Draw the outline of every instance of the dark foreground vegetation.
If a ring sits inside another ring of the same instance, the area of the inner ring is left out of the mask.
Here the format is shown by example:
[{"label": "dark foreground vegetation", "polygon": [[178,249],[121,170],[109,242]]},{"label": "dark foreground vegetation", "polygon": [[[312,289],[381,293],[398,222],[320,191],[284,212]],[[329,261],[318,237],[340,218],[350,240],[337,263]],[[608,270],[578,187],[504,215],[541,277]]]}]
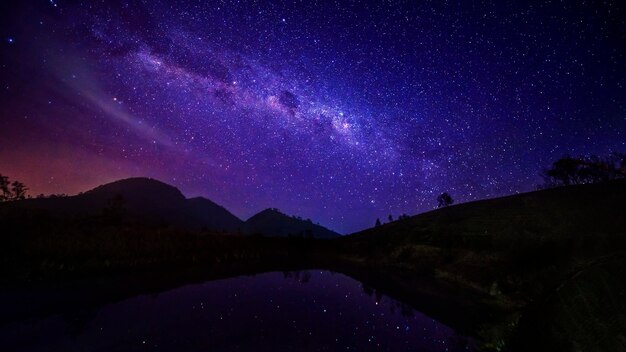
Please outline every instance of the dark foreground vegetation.
[{"label": "dark foreground vegetation", "polygon": [[55,217],[44,211],[31,208],[15,208],[8,203],[0,206],[2,222],[0,275],[4,305],[2,321],[85,305],[95,305],[140,293],[154,292],[191,282],[266,271],[320,268],[341,272],[356,278],[375,291],[390,295],[448,325],[479,337],[485,350],[533,351],[626,351],[626,255],[626,179],[598,183],[556,188],[507,197],[445,207],[428,213],[406,218],[338,239],[317,239],[302,237],[268,237],[211,230],[185,230],[154,224],[149,226],[120,220],[115,204],[110,204],[97,215],[70,217]]},{"label": "dark foreground vegetation", "polygon": [[519,351],[609,351],[625,350],[626,312],[625,288],[626,276],[626,180],[620,179],[601,183],[556,188],[501,198],[462,204],[441,209],[377,227],[337,240],[337,249],[355,262],[389,271],[422,272],[458,287],[482,293],[510,313],[502,322],[485,328],[482,332],[486,347]]}]

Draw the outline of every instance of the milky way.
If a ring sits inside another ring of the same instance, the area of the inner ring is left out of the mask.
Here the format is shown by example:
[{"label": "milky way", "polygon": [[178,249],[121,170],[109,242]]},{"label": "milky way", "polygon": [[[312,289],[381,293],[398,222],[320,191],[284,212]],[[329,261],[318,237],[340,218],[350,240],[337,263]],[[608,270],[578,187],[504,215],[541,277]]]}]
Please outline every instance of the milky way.
[{"label": "milky way", "polygon": [[623,6],[609,0],[603,4],[448,2],[293,2],[259,1],[221,2],[185,1],[96,2],[34,1],[30,4],[5,4],[2,13],[1,80],[0,172],[25,182],[33,193],[74,193],[121,177],[151,176],[177,186],[188,196],[203,195],[221,204],[243,219],[268,206],[309,218],[346,234],[372,225],[377,217],[425,211],[434,208],[436,195],[446,190],[459,202],[532,190],[541,180],[538,173],[561,155],[605,154],[626,150],[625,62],[626,16]]}]

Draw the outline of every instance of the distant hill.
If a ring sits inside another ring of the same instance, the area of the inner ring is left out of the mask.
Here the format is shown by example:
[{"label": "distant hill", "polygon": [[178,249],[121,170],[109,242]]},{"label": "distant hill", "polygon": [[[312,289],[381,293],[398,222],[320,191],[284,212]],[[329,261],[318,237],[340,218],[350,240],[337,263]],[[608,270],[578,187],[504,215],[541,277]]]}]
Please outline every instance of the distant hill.
[{"label": "distant hill", "polygon": [[201,197],[188,199],[175,187],[154,179],[141,177],[125,179],[106,184],[75,196],[35,199],[31,199],[3,204],[3,206],[17,210],[31,209],[45,212],[52,217],[68,217],[72,218],[99,215],[115,206],[123,211],[125,220],[135,224],[150,226],[168,226],[193,230],[207,229],[231,232],[235,232],[239,230],[243,222],[224,208],[207,199]]},{"label": "distant hill", "polygon": [[74,196],[28,199],[14,202],[0,203],[0,209],[6,212],[0,216],[22,215],[28,210],[43,213],[52,218],[67,219],[78,219],[103,215],[117,212],[118,216],[122,216],[125,222],[137,225],[153,227],[171,227],[197,231],[203,229],[214,231],[223,231],[232,233],[259,234],[272,237],[295,236],[301,237],[332,238],[340,235],[308,220],[287,216],[274,209],[267,209],[253,216],[244,222],[223,207],[204,197],[187,198],[175,187],[151,178],[136,177],[115,181]]},{"label": "distant hill", "polygon": [[299,218],[287,216],[276,209],[270,208],[262,211],[248,219],[243,226],[243,232],[247,234],[260,234],[270,236],[284,237],[289,236],[323,238],[332,238],[339,237],[339,234],[319,225],[315,224],[310,220],[303,220]]},{"label": "distant hill", "polygon": [[[203,224],[210,229],[224,229],[230,231],[239,230],[242,226],[242,221],[223,207],[215,203],[208,199],[201,197],[196,197],[194,198],[187,199],[187,214],[196,218],[200,218],[204,219]],[[210,217],[206,216],[208,214],[213,214]]]}]

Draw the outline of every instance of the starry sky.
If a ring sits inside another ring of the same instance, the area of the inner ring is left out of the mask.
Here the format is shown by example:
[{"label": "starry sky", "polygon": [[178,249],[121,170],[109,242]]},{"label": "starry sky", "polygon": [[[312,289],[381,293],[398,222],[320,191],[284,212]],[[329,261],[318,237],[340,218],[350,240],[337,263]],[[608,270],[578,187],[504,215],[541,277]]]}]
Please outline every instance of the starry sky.
[{"label": "starry sky", "polygon": [[133,176],[154,177],[180,188],[187,196],[205,195],[244,219],[269,206],[308,218],[344,234],[372,226],[377,217],[386,219],[388,214],[414,214],[434,208],[437,194],[447,190],[458,203],[532,190],[541,180],[539,172],[561,155],[605,154],[626,150],[626,5],[617,1],[553,1],[530,3],[502,1],[158,1],[43,1],[3,2],[0,26],[0,173],[28,184],[31,193],[76,193],[116,179]]}]

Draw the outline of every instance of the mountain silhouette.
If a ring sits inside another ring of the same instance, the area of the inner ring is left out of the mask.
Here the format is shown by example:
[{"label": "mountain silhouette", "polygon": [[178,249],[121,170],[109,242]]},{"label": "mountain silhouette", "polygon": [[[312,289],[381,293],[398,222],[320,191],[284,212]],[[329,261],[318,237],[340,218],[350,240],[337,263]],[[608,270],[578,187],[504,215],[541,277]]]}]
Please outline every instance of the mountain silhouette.
[{"label": "mountain silhouette", "polygon": [[[203,219],[203,225],[210,229],[221,229],[229,231],[238,231],[242,226],[242,221],[223,207],[204,197],[197,197],[193,198],[187,199],[186,204],[187,214],[193,216],[198,219]],[[212,216],[206,216],[210,214]]]},{"label": "mountain silhouette", "polygon": [[257,234],[274,237],[291,236],[325,238],[338,237],[338,234],[310,221],[288,216],[275,209],[267,209],[253,216],[244,222],[223,207],[204,197],[187,198],[175,187],[154,179],[142,177],[136,177],[111,182],[74,196],[39,198],[3,203],[2,207],[17,216],[28,210],[42,212],[51,218],[74,219],[106,215],[117,212],[119,217],[123,217],[123,221],[128,224],[152,227],[170,227],[195,231],[202,230],[220,231],[250,235]]},{"label": "mountain silhouette", "polygon": [[289,236],[321,238],[333,238],[341,235],[324,227],[313,223],[311,220],[305,220],[287,215],[282,213],[277,209],[273,208],[268,208],[258,213],[251,217],[244,223],[243,232],[250,235],[259,234],[270,236],[275,236],[284,237]]},{"label": "mountain silhouette", "polygon": [[188,199],[175,187],[154,179],[141,177],[120,180],[100,186],[75,196],[29,199],[8,204],[11,208],[41,210],[53,217],[72,218],[98,215],[116,205],[123,213],[126,221],[136,225],[148,226],[171,227],[192,230],[198,230],[202,229],[232,232],[238,231],[242,224],[241,220],[222,207],[207,199],[199,197]]}]

